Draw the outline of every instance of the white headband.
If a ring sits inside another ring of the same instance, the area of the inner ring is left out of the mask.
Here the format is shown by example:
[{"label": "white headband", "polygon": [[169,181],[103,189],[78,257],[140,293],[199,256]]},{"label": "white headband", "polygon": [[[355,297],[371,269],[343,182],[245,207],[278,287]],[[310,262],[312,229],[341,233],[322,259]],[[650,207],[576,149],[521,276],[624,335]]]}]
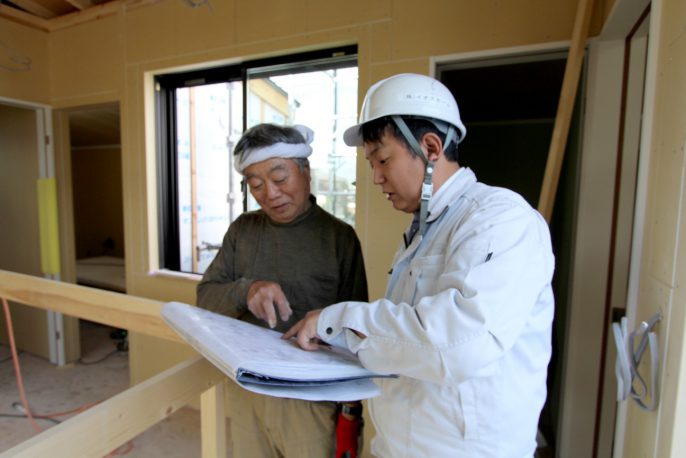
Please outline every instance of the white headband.
[{"label": "white headband", "polygon": [[311,155],[312,151],[310,144],[313,140],[314,136],[314,132],[309,128],[303,125],[295,125],[291,126],[298,131],[305,139],[305,143],[288,143],[280,142],[269,145],[269,146],[247,149],[237,156],[234,165],[236,170],[242,174],[245,169],[253,164],[274,158],[306,158]]}]

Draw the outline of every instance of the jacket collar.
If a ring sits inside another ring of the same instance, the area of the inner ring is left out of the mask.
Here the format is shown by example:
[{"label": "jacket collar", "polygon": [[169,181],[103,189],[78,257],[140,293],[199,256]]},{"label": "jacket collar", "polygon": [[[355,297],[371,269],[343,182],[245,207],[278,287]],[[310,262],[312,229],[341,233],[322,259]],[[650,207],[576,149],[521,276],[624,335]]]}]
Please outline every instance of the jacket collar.
[{"label": "jacket collar", "polygon": [[[461,167],[443,183],[436,193],[434,194],[429,202],[429,209],[427,219],[427,224],[432,223],[446,212],[451,203],[456,202],[476,180],[474,172],[470,169],[465,167]],[[418,233],[419,223],[419,214],[417,211],[414,216],[410,226],[403,235],[405,247],[410,251],[412,246],[416,247],[423,237]]]},{"label": "jacket collar", "polygon": [[452,203],[458,200],[477,179],[473,171],[467,167],[461,167],[443,183],[439,189],[433,195],[429,203],[429,214],[427,218],[427,222],[431,222],[437,219],[446,209]]}]

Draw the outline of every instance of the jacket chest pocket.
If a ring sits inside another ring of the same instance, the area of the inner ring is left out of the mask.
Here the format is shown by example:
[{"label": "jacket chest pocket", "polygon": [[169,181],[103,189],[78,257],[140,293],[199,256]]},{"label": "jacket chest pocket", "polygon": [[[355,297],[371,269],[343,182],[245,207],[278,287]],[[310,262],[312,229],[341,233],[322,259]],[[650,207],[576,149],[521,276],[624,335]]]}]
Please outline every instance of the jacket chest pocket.
[{"label": "jacket chest pocket", "polygon": [[412,293],[408,297],[412,298],[410,302],[413,306],[424,297],[431,296],[437,293],[438,279],[442,273],[444,268],[444,255],[438,254],[413,259],[409,266],[407,287],[411,287]]}]

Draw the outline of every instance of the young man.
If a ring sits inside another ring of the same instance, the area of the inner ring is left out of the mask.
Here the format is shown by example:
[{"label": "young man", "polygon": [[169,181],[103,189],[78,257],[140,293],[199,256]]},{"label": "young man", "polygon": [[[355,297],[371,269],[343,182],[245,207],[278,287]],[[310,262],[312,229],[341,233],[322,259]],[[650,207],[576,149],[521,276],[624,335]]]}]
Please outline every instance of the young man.
[{"label": "young man", "polygon": [[[261,209],[243,214],[231,224],[224,238],[222,247],[208,268],[197,288],[198,306],[226,315],[284,331],[310,311],[325,304],[347,300],[368,300],[366,277],[359,241],[352,227],[331,215],[318,206],[310,191],[310,172],[307,158],[311,153],[312,131],[304,126],[285,127],[268,124],[260,124],[246,131],[235,147],[235,164]],[[333,456],[336,448],[336,429],[337,405],[332,402],[316,402],[260,396],[230,383],[229,395],[233,457],[281,457],[292,458]]]},{"label": "young man", "polygon": [[343,302],[310,313],[283,336],[295,337],[303,349],[314,349],[320,340],[349,347],[369,370],[399,375],[396,379],[380,379],[382,394],[368,402],[377,434],[372,441],[372,454],[382,457],[532,457],[535,451],[538,418],[546,397],[547,366],[551,355],[551,330],[554,302],[551,286],[554,264],[548,227],[542,217],[514,192],[478,183],[472,170],[458,166],[457,145],[466,134],[456,102],[448,89],[435,79],[415,74],[400,74],[377,83],[367,92],[358,124],[347,130],[344,138],[349,145],[362,145],[373,172],[373,179],[395,209],[415,216],[395,257],[385,298],[371,303]]}]

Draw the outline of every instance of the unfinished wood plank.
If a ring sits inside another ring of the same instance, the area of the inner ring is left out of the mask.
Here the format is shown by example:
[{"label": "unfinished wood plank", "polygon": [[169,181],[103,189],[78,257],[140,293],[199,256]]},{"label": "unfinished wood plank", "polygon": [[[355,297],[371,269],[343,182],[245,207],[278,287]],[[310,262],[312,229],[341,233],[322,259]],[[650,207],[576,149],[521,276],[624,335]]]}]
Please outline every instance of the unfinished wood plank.
[{"label": "unfinished wood plank", "polygon": [[162,319],[160,313],[163,303],[155,300],[56,281],[8,271],[0,270],[0,297],[35,307],[58,312],[71,316],[127,330],[178,342],[184,342]]},{"label": "unfinished wood plank", "polygon": [[538,210],[549,223],[551,219],[563,160],[580,76],[593,6],[593,0],[580,0],[577,9],[569,54],[567,59],[561,92],[542,186],[539,199]]},{"label": "unfinished wood plank", "polygon": [[164,0],[114,0],[92,6],[86,9],[65,15],[49,20],[49,30],[52,31],[63,29],[87,22],[94,21],[139,7],[158,3]]},{"label": "unfinished wood plank", "polygon": [[227,455],[226,442],[226,423],[224,397],[224,382],[215,385],[201,394],[201,430],[202,458],[225,458]]},{"label": "unfinished wood plank", "polygon": [[95,5],[94,4],[91,0],[66,0],[69,4],[73,6],[79,10],[84,10]]},{"label": "unfinished wood plank", "polygon": [[45,5],[41,3],[37,2],[33,0],[12,0],[13,3],[18,6],[22,9],[29,13],[44,19],[49,19],[55,17],[58,13],[52,10]]},{"label": "unfinished wood plank", "polygon": [[101,457],[116,449],[195,399],[208,389],[222,383],[227,377],[205,359],[199,357],[184,362],[157,375],[38,435],[0,454],[0,458],[28,458],[41,457],[62,458],[85,457]]},{"label": "unfinished wood plank", "polygon": [[43,31],[49,31],[49,24],[48,20],[38,17],[15,8],[0,4],[0,16],[15,22]]}]

